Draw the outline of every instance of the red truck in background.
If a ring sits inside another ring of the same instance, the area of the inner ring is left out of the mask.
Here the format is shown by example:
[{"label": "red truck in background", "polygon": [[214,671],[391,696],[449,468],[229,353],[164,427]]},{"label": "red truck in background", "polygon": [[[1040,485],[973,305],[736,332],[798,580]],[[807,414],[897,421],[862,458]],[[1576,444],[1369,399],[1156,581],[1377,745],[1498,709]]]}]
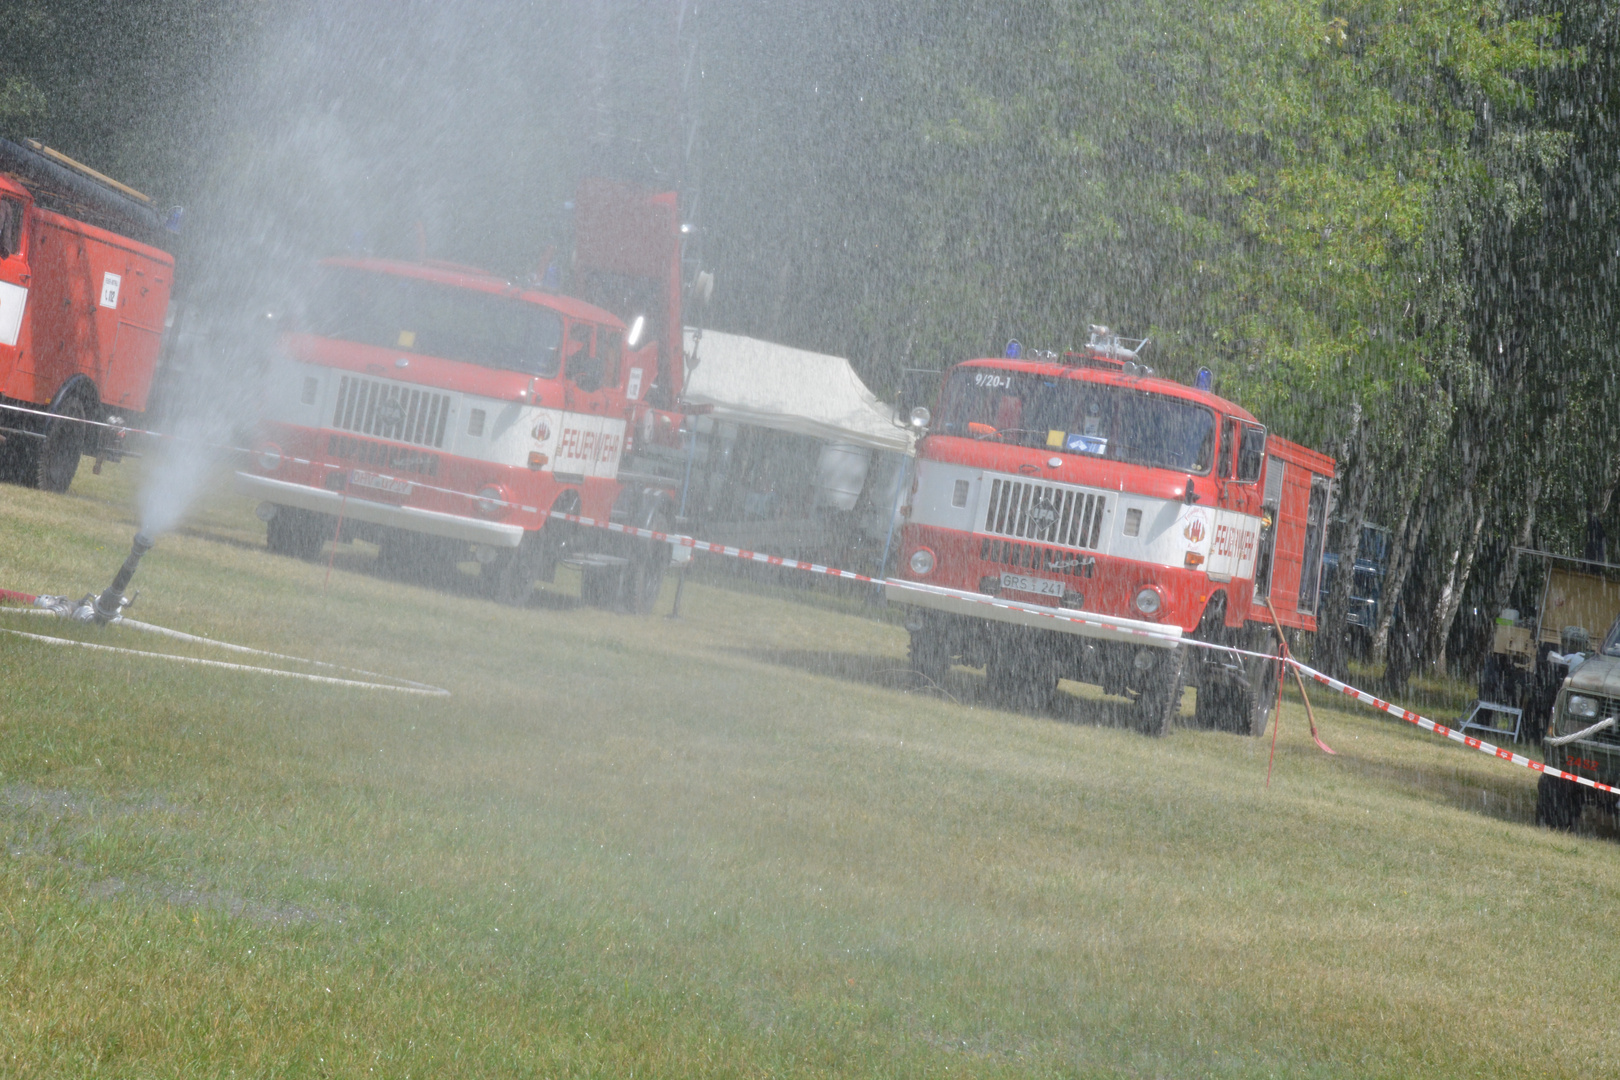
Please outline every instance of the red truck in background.
[{"label": "red truck in background", "polygon": [[164,225],[145,197],[35,142],[25,146],[0,139],[0,439],[0,477],[58,492],[68,489],[84,453],[117,461],[121,452],[116,434],[80,421],[124,422],[145,410],[163,338],[174,267],[173,256],[145,241],[161,235]]},{"label": "red truck in background", "polygon": [[544,278],[521,285],[484,271],[440,262],[341,257],[321,261],[293,330],[282,337],[267,380],[270,395],[252,467],[236,473],[236,490],[259,500],[271,550],[306,558],[317,553],[342,522],[342,535],[375,542],[381,559],[403,570],[440,569],[476,557],[488,596],[521,605],[565,557],[580,564],[587,600],[650,610],[671,557],[670,546],[552,520],[553,511],[667,531],[674,514],[670,480],[634,469],[631,455],[660,444],[680,445],[680,417],[666,410],[680,400],[686,367],[681,327],[680,232],[675,196],[603,181],[584,184],[575,200],[576,236],[570,284],[595,302],[559,293]]},{"label": "red truck in background", "polygon": [[[1061,677],[1089,682],[1136,700],[1138,728],[1162,735],[1178,715],[1187,681],[1195,687],[1198,725],[1258,735],[1265,731],[1275,692],[1276,663],[1217,649],[1189,648],[1184,639],[1273,654],[1277,626],[1312,631],[1335,462],[1269,433],[1248,411],[1207,391],[1157,377],[1135,358],[1139,349],[1098,327],[1082,352],[970,360],[947,372],[936,416],[917,411],[923,427],[901,545],[900,585],[887,586],[889,601],[906,605],[912,669],[938,683],[954,661],[985,666],[990,693],[1004,704],[1040,708],[1049,702]],[[1056,608],[1078,621],[1048,619],[1029,607]]]}]

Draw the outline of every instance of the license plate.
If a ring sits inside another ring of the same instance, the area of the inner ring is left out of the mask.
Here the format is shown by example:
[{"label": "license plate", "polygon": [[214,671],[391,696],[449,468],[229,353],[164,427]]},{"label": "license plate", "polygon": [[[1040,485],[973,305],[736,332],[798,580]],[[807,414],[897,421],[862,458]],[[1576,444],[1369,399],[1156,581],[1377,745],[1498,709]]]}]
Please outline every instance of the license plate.
[{"label": "license plate", "polygon": [[1066,586],[1060,581],[1025,575],[1003,572],[1001,576],[1001,585],[1003,589],[1022,591],[1050,597],[1062,598]]},{"label": "license plate", "polygon": [[410,495],[413,486],[407,482],[359,470],[352,470],[350,476],[350,484],[404,496]]}]

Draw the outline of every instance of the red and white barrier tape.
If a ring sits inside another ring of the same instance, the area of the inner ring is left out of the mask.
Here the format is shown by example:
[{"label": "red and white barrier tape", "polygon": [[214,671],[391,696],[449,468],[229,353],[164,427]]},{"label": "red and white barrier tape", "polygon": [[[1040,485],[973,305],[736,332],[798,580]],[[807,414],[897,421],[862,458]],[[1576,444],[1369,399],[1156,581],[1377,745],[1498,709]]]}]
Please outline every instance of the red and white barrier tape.
[{"label": "red and white barrier tape", "polygon": [[[1607,793],[1620,794],[1620,789],[1553,767],[1470,736],[1332,678],[1289,655],[1281,659],[1297,671],[1330,688],[1436,734],[1527,769],[1575,782]],[[587,517],[551,512],[550,517],[586,526],[604,528],[623,534],[682,545],[715,554],[905,589],[916,585],[899,579],[881,579],[816,564],[700,541],[690,537],[598,521]],[[1036,605],[987,597],[981,603],[1040,615],[1058,621],[1101,627],[1105,624]],[[1183,637],[1181,641],[1188,646],[1272,661],[1276,656]],[[1152,638],[1148,632],[1109,625],[1110,630]]]},{"label": "red and white barrier tape", "polygon": [[1564,771],[1467,735],[1344,683],[1295,660],[1289,660],[1297,669],[1317,682],[1375,708],[1413,724],[1418,727],[1518,766],[1540,773],[1554,776],[1608,793],[1620,794],[1619,789],[1582,776]]},{"label": "red and white barrier tape", "polygon": [[[866,583],[920,591],[915,584],[899,579],[877,578],[816,563],[703,541],[689,536],[661,532],[549,510],[549,518],[685,547],[711,554]],[[1552,767],[1462,733],[1327,676],[1290,656],[1283,661],[1320,683],[1417,726],[1510,763],[1609,793],[1620,794],[1620,789]],[[980,603],[1025,612],[1056,621],[1103,628],[1106,624],[1039,606],[986,596]],[[540,508],[425,483],[416,477],[377,476],[410,484],[417,488],[510,507],[526,513],[541,514]],[[253,454],[249,449],[103,422],[69,418],[79,423],[125,431],[165,440],[192,441],[211,448],[241,454]],[[1277,657],[1183,637],[1179,640],[1190,646],[1263,659]],[[1166,636],[1107,624],[1110,631],[1163,642]],[[8,404],[3,409],[56,419],[59,414]],[[30,595],[0,591],[0,598],[32,602]],[[310,460],[288,456],[287,460],[304,465],[317,464]]]},{"label": "red and white barrier tape", "polygon": [[819,564],[704,541],[685,535],[668,533],[599,520],[582,516],[553,511],[547,515],[553,519],[671,544],[709,553],[770,565],[874,584],[886,584],[887,580]]}]

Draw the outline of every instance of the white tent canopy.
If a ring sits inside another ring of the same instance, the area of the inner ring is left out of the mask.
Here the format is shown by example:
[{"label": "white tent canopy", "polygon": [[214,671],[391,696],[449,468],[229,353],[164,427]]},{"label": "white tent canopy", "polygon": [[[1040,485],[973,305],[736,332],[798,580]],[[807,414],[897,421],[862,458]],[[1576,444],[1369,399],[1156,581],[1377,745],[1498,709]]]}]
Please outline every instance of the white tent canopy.
[{"label": "white tent canopy", "polygon": [[684,397],[692,403],[712,405],[715,418],[880,450],[912,453],[913,433],[894,422],[894,409],[880,401],[862,382],[846,359],[728,333],[704,330],[699,341],[694,328],[685,329],[685,349],[698,360],[687,376]]}]

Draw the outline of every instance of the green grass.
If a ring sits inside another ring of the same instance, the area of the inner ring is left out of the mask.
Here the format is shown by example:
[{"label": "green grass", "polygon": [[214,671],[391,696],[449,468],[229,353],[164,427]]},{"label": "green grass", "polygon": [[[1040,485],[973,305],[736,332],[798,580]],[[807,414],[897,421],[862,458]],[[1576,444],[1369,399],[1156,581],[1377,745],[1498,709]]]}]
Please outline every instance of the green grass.
[{"label": "green grass", "polygon": [[[1266,742],[1184,730],[1155,742],[1124,731],[1116,706],[1074,689],[1059,717],[1012,716],[984,704],[977,674],[957,668],[942,698],[904,691],[904,630],[866,612],[689,582],[680,623],[577,608],[566,580],[526,611],[372,577],[364,552],[340,551],[335,570],[267,555],[248,503],[216,493],[144,560],[137,616],[165,626],[433,682],[454,692],[436,701],[0,640],[0,1074],[83,1076],[1025,1076],[1593,1076],[1620,1069],[1620,1037],[1611,1018],[1620,948],[1620,846],[1600,835],[1555,835],[1532,827],[1533,776],[1330,697],[1312,695],[1333,759],[1312,748],[1298,703],[1287,706],[1269,789]],[[128,549],[136,469],[82,475],[66,498],[0,486],[0,587],[80,595],[103,586]],[[131,632],[4,615],[4,625],[166,651],[175,646]]]}]

